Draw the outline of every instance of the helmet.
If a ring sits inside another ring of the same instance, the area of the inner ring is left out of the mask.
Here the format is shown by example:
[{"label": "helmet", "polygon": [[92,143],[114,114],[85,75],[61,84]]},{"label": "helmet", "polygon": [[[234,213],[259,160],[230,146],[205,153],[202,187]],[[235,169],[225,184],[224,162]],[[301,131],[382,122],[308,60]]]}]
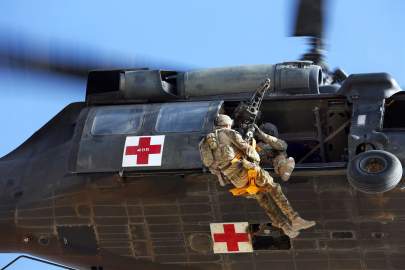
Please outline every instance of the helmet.
[{"label": "helmet", "polygon": [[233,122],[233,120],[227,115],[223,114],[219,114],[216,118],[215,121],[215,125],[218,126],[222,127],[225,126],[229,125],[232,126]]},{"label": "helmet", "polygon": [[260,125],[260,129],[264,132],[270,135],[277,137],[279,137],[279,133],[277,128],[274,124],[267,122]]}]

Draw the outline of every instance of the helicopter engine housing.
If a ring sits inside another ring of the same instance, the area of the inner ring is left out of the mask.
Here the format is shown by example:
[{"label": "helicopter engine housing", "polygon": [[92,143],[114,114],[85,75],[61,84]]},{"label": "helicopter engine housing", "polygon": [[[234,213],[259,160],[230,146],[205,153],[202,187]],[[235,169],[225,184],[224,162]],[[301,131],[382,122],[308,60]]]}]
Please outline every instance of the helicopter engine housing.
[{"label": "helicopter engine housing", "polygon": [[109,70],[93,71],[89,73],[87,88],[87,101],[91,103],[160,101],[183,100],[195,97],[208,97],[241,93],[253,92],[264,79],[270,78],[272,82],[270,91],[272,95],[315,94],[319,94],[319,88],[323,80],[321,67],[308,61],[298,61],[296,62],[287,62],[274,65],[250,65],[231,67],[203,69],[184,72],[140,69],[130,70]]}]

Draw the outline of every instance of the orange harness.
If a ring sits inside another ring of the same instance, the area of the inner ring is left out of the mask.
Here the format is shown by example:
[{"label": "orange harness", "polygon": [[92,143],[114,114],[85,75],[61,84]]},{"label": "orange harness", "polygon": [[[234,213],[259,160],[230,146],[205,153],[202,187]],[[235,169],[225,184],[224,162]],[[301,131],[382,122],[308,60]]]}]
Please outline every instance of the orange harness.
[{"label": "orange harness", "polygon": [[254,195],[261,191],[262,189],[256,185],[256,181],[258,173],[256,169],[249,169],[247,173],[248,182],[246,186],[239,188],[233,188],[229,190],[232,194],[234,196],[240,196],[248,194],[250,195]]},{"label": "orange harness", "polygon": [[[241,196],[249,194],[250,195],[254,195],[263,190],[263,188],[258,187],[256,184],[256,180],[258,175],[258,171],[255,167],[254,169],[249,169],[247,172],[248,183],[244,187],[238,188],[233,188],[229,190],[232,194],[234,196]],[[242,156],[239,152],[231,162],[232,163],[234,163],[240,161]]]}]

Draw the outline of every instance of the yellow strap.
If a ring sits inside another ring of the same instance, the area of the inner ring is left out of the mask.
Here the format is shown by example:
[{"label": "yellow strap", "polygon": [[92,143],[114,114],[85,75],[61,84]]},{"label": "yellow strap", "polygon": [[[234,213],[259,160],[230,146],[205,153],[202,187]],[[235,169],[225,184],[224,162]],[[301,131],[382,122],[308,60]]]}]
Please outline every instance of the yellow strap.
[{"label": "yellow strap", "polygon": [[[249,169],[247,173],[248,182],[246,186],[241,188],[234,188],[229,190],[233,195],[234,196],[239,196],[247,194],[254,195],[258,193],[261,189],[262,188],[257,187],[256,182],[257,177],[259,172],[255,169]],[[232,164],[241,160],[242,155],[241,153],[237,153],[231,162]],[[255,148],[257,147],[255,138],[252,141],[252,147]]]},{"label": "yellow strap", "polygon": [[242,155],[239,153],[237,153],[233,159],[231,161],[232,165],[233,164],[241,160]]},{"label": "yellow strap", "polygon": [[258,173],[256,169],[249,169],[247,173],[248,182],[247,185],[241,188],[234,188],[229,190],[233,195],[234,196],[239,196],[247,194],[251,195],[255,195],[256,194],[263,189],[257,187],[256,182],[256,178],[257,180]]}]

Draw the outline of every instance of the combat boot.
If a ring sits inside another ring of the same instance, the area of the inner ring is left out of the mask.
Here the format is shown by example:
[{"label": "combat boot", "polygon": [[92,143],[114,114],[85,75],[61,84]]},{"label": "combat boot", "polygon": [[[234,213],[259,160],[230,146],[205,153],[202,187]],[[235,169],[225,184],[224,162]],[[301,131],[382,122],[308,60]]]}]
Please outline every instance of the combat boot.
[{"label": "combat boot", "polygon": [[295,167],[295,162],[294,158],[290,157],[281,164],[279,170],[280,176],[283,181],[288,181]]},{"label": "combat boot", "polygon": [[302,218],[298,216],[291,221],[292,225],[292,229],[296,231],[304,229],[307,229],[316,225],[316,222],[314,221],[309,221]]},{"label": "combat boot", "polygon": [[287,235],[290,239],[295,238],[299,235],[299,231],[295,230],[291,225],[287,224],[286,224],[282,226],[281,227],[281,228],[285,235]]}]

